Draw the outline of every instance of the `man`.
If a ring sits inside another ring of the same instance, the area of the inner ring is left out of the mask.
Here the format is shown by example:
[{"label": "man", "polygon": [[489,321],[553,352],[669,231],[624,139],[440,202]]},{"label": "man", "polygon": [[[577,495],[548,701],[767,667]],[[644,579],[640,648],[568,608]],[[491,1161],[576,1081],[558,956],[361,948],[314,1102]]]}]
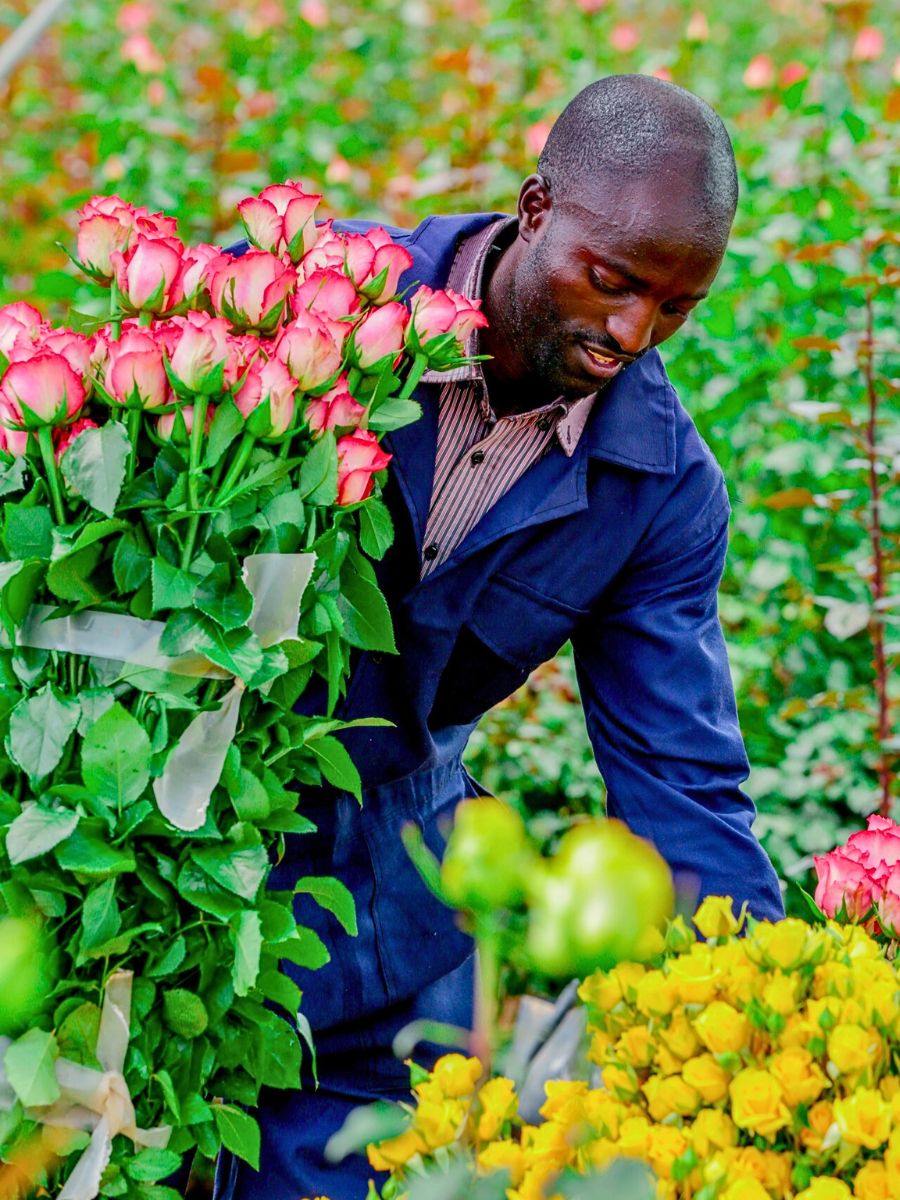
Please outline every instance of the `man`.
[{"label": "man", "polygon": [[394,617],[399,657],[360,654],[340,716],[387,716],[395,727],[348,731],[345,741],[364,778],[364,809],[347,795],[303,796],[299,807],[320,827],[316,836],[297,839],[273,873],[272,887],[290,887],[299,874],[336,874],[356,895],[361,933],[350,940],[310,903],[298,906],[298,919],[317,928],[333,947],[333,962],[316,974],[293,968],[318,1045],[320,1089],[263,1095],[259,1112],[264,1144],[259,1174],[233,1159],[220,1162],[217,1195],[242,1200],[289,1200],[322,1194],[334,1200],[363,1200],[371,1171],[361,1158],[329,1167],[321,1149],[352,1107],[379,1096],[404,1097],[409,1077],[389,1049],[395,1032],[418,1017],[468,1025],[471,1005],[471,944],[418,879],[399,841],[402,824],[417,821],[434,850],[457,802],[474,789],[459,760],[477,720],[571,638],[589,732],[607,785],[609,811],[655,842],[675,870],[710,892],[747,899],[758,918],[782,913],[778,880],[750,830],[754,807],[739,788],[747,773],[715,598],[727,540],[728,503],[721,473],[677,399],[654,348],[675,333],[710,289],[722,261],[738,195],[733,154],[722,121],[697,97],[653,78],[619,75],[581,91],[555,123],[537,169],[521,186],[517,218],[492,214],[429,218],[413,232],[393,231],[415,259],[406,279],[482,297],[489,325],[469,348],[490,360],[422,383],[423,419],[388,438],[393,455],[385,497],[394,518],[397,539],[378,571]]}]

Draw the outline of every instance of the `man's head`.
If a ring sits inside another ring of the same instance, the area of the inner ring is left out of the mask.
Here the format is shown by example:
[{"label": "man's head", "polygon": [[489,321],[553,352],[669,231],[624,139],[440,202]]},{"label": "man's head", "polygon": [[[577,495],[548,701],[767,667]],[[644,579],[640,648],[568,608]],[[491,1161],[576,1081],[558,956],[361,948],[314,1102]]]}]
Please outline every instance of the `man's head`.
[{"label": "man's head", "polygon": [[684,90],[651,77],[626,74],[599,80],[576,95],[553,126],[535,173],[524,182],[519,196],[519,235],[499,264],[488,295],[489,315],[501,324],[490,350],[497,355],[496,373],[508,379],[531,377],[546,392],[587,395],[634,358],[673,335],[710,286],[721,263],[737,201],[737,180],[732,145],[722,122],[707,104]]}]

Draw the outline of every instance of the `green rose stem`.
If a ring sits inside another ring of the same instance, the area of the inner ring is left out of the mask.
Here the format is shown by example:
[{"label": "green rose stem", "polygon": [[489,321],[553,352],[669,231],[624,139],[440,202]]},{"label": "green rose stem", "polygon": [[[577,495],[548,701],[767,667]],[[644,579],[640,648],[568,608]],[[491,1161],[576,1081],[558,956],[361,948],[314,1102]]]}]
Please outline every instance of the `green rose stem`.
[{"label": "green rose stem", "polygon": [[402,389],[397,398],[400,401],[409,399],[412,393],[420,381],[428,365],[428,358],[426,354],[417,353],[413,361]]},{"label": "green rose stem", "polygon": [[109,307],[110,317],[110,322],[113,340],[119,340],[121,333],[121,324],[122,316],[116,298],[116,291],[112,286],[110,289],[110,303]]},{"label": "green rose stem", "polygon": [[130,445],[126,469],[126,483],[130,483],[134,477],[137,459],[137,445],[140,429],[142,409],[128,409],[126,415],[126,427]]},{"label": "green rose stem", "polygon": [[245,429],[226,475],[216,494],[215,501],[216,505],[222,503],[239,479],[246,466],[256,441],[255,436]]},{"label": "green rose stem", "polygon": [[489,1076],[491,1063],[498,1039],[498,1017],[500,960],[498,931],[492,915],[476,916],[474,934],[477,947],[474,1026],[471,1042],[472,1052],[481,1061],[485,1077]]},{"label": "green rose stem", "polygon": [[37,431],[38,442],[48,484],[56,523],[61,526],[66,525],[66,516],[58,470],[53,448],[51,427],[47,425],[41,425]]},{"label": "green rose stem", "polygon": [[181,566],[185,571],[189,568],[192,558],[201,515],[197,510],[200,504],[198,482],[201,473],[200,463],[209,397],[203,394],[195,396],[189,449],[188,502],[191,512],[181,558]]}]

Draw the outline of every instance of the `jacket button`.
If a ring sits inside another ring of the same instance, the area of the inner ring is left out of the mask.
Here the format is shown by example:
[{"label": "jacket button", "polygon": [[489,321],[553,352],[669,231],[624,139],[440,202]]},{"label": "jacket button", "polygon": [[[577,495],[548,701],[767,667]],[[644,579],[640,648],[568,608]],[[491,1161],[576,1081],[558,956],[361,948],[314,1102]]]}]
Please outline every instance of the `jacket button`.
[{"label": "jacket button", "polygon": [[543,416],[536,423],[538,431],[545,432],[551,428],[553,422],[551,416]]},{"label": "jacket button", "polygon": [[485,452],[482,450],[477,450],[472,453],[470,461],[473,466],[481,465],[485,458]]},{"label": "jacket button", "polygon": [[427,561],[432,561],[436,558],[439,551],[438,543],[433,543],[425,548],[423,556]]}]

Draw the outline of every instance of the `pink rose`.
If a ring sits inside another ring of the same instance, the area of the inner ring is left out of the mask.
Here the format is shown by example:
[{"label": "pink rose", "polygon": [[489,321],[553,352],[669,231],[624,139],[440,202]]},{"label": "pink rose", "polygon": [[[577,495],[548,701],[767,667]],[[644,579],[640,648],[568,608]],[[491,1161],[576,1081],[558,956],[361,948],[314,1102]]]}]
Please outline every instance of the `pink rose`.
[{"label": "pink rose", "polygon": [[222,390],[225,366],[228,355],[227,337],[229,326],[225,319],[213,317],[206,313],[192,311],[183,316],[173,317],[168,326],[178,334],[173,347],[169,352],[171,372],[189,392],[204,392],[211,394]]},{"label": "pink rose", "polygon": [[402,351],[409,315],[405,306],[395,301],[391,301],[369,311],[355,328],[351,337],[349,355],[352,363],[364,371],[378,371],[384,364],[385,360],[393,360]]},{"label": "pink rose", "polygon": [[295,315],[304,309],[338,322],[346,316],[357,313],[360,309],[359,297],[352,281],[341,272],[333,268],[319,268],[308,274],[291,299],[292,308]]},{"label": "pink rose", "polygon": [[286,299],[296,286],[296,272],[267,251],[255,250],[236,258],[224,254],[210,263],[207,269],[208,286],[215,311],[230,321],[235,332],[255,331],[270,335],[279,327],[284,311]]},{"label": "pink rose", "polygon": [[173,399],[163,360],[163,349],[149,332],[132,329],[123,333],[121,339],[108,343],[108,356],[104,380],[105,390],[112,399],[121,404],[135,404],[146,409],[155,408],[171,403]]},{"label": "pink rose", "polygon": [[883,890],[876,898],[877,919],[885,933],[890,937],[896,940],[900,940],[900,880],[895,879],[887,882]]},{"label": "pink rose", "polygon": [[301,310],[290,324],[284,328],[276,345],[276,355],[287,367],[293,377],[305,391],[320,387],[337,374],[341,364],[342,352],[340,343],[336,340],[330,323],[314,313]]},{"label": "pink rose", "polygon": [[900,860],[900,828],[892,821],[873,814],[868,817],[867,829],[851,835],[845,848],[846,855],[855,859],[865,865],[872,878],[878,883],[883,883],[892,875]]},{"label": "pink rose", "polygon": [[274,354],[274,342],[247,334],[245,335],[229,335],[227,339],[227,358],[225,368],[225,386],[231,388],[244,375],[250,365],[263,353],[270,359]]},{"label": "pink rose", "polygon": [[207,290],[207,270],[211,263],[220,257],[222,253],[218,247],[207,244],[200,244],[186,249],[182,262],[180,286],[186,302],[193,307],[197,306]]},{"label": "pink rose", "polygon": [[45,350],[62,355],[79,377],[90,379],[94,347],[94,339],[67,329],[55,329],[43,335],[32,353]]},{"label": "pink rose", "polygon": [[435,291],[423,285],[414,294],[411,305],[412,317],[410,341],[414,349],[427,348],[429,342],[451,333],[462,349],[473,330],[487,326],[487,319],[480,309],[481,299],[473,300],[449,289]]},{"label": "pink rose", "polygon": [[863,920],[872,908],[877,888],[865,865],[845,853],[844,848],[840,847],[821,857],[815,855],[814,860],[818,881],[814,897],[817,905],[831,918],[844,911],[848,920],[855,923]]},{"label": "pink rose", "polygon": [[80,219],[77,236],[77,257],[83,270],[97,281],[109,284],[116,272],[111,257],[114,252],[123,252],[127,250],[133,238],[139,211],[116,195],[110,196],[94,196],[79,212]]},{"label": "pink rose", "polygon": [[759,54],[750,61],[743,74],[743,82],[748,89],[755,90],[762,90],[772,87],[775,81],[775,70],[773,60],[767,54]]},{"label": "pink rose", "polygon": [[360,288],[363,295],[376,304],[383,304],[393,298],[396,293],[399,279],[402,273],[413,265],[412,256],[402,247],[392,242],[389,236],[383,228],[379,227],[370,231],[366,236],[370,243],[376,247],[368,277],[361,283]]},{"label": "pink rose", "polygon": [[53,434],[55,459],[58,465],[67,450],[79,435],[88,429],[98,427],[94,421],[89,418],[81,418],[68,426],[60,426],[54,429]]},{"label": "pink rose", "polygon": [[29,431],[19,428],[21,424],[21,415],[17,406],[10,406],[4,399],[0,391],[0,450],[17,457],[21,457],[28,451]]},{"label": "pink rose", "polygon": [[293,262],[298,262],[312,247],[316,240],[316,228],[312,218],[322,196],[305,194],[298,184],[287,180],[285,184],[267,186],[256,198],[247,198],[239,203],[238,209],[250,241],[259,248],[273,254],[287,253]]},{"label": "pink rose", "polygon": [[130,312],[167,313],[176,307],[183,298],[180,279],[184,246],[176,239],[138,234],[130,248],[126,252],[114,251],[109,256],[115,271],[115,282],[123,307]]},{"label": "pink rose", "polygon": [[374,432],[357,430],[353,433],[339,438],[337,442],[338,470],[338,505],[347,505],[364,500],[373,490],[373,474],[386,467],[392,456],[381,449]]},{"label": "pink rose", "polygon": [[295,412],[295,395],[298,385],[282,361],[276,358],[263,363],[258,360],[251,365],[239,390],[234,397],[236,406],[246,419],[268,402],[269,416],[264,428],[260,431],[252,426],[250,431],[263,438],[278,438],[292,426]]},{"label": "pink rose", "polygon": [[39,311],[25,302],[13,302],[0,308],[0,353],[9,358],[17,339],[23,336],[31,341],[37,334],[42,325],[43,318]]},{"label": "pink rose", "polygon": [[885,38],[883,32],[875,26],[865,26],[859,30],[853,46],[851,57],[856,61],[877,61],[883,54],[885,46]]},{"label": "pink rose", "polygon": [[0,399],[3,403],[4,421],[20,429],[34,429],[44,425],[53,425],[63,423],[75,417],[85,401],[85,389],[82,380],[62,355],[43,350],[26,361],[11,363],[0,384]]},{"label": "pink rose", "polygon": [[[192,431],[194,415],[194,405],[184,405],[179,408],[161,415],[157,419],[157,433],[162,441],[171,441],[178,445],[186,445]],[[215,406],[210,404],[207,409],[206,418],[204,424],[204,433],[208,435],[215,412]]]},{"label": "pink rose", "polygon": [[334,387],[321,396],[310,399],[306,408],[306,420],[312,432],[317,433],[340,428],[353,429],[358,427],[360,420],[365,412],[365,407],[357,402],[348,391],[346,376],[341,376]]}]

